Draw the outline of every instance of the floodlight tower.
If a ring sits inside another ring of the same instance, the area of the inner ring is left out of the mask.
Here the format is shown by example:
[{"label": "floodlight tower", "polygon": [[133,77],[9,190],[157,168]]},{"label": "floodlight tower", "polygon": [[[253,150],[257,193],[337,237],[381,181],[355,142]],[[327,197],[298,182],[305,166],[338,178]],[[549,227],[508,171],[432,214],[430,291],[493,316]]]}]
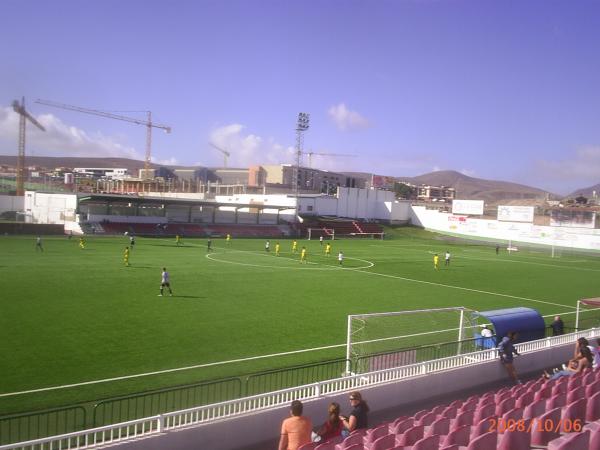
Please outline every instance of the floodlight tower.
[{"label": "floodlight tower", "polygon": [[296,130],[296,161],[293,172],[293,177],[295,201],[295,210],[294,208],[295,221],[298,221],[299,199],[299,174],[303,151],[304,134],[309,128],[310,114],[301,112],[298,115]]}]

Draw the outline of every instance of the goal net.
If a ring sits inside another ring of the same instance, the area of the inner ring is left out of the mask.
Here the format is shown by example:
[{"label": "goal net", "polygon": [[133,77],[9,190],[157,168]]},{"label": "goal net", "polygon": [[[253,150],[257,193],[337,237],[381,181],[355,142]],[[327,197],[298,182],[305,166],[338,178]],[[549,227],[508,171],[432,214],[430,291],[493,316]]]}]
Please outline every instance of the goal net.
[{"label": "goal net", "polygon": [[335,229],[331,228],[307,228],[307,239],[309,240],[314,239],[318,239],[322,236],[324,240],[333,240],[336,238]]},{"label": "goal net", "polygon": [[411,364],[416,362],[450,356],[477,350],[474,335],[478,330],[477,324],[470,311],[462,307],[353,315],[349,315],[347,325],[347,372],[360,373]]},{"label": "goal net", "polygon": [[[592,328],[600,328],[600,298],[588,298],[577,301],[577,306],[574,325],[575,331]],[[569,333],[569,324],[567,320],[565,320],[565,331]]]}]

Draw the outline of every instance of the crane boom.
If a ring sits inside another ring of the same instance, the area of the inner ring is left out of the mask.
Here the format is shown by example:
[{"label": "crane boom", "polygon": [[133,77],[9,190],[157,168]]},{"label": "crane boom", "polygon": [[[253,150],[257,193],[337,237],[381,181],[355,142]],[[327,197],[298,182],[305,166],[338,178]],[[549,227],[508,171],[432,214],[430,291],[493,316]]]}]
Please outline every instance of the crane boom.
[{"label": "crane boom", "polygon": [[103,117],[111,119],[124,121],[147,127],[146,144],[146,151],[144,169],[144,177],[147,178],[149,173],[151,158],[151,152],[152,136],[151,132],[152,128],[157,128],[165,130],[167,133],[171,133],[172,129],[170,126],[153,122],[152,119],[151,111],[146,111],[147,115],[147,120],[139,119],[112,113],[104,111],[70,105],[47,100],[37,99],[35,103],[62,109],[74,111]]},{"label": "crane boom", "polygon": [[224,166],[226,169],[227,165],[228,159],[231,155],[231,153],[221,148],[212,142],[209,142],[209,146],[210,145],[214,148],[224,154]]}]

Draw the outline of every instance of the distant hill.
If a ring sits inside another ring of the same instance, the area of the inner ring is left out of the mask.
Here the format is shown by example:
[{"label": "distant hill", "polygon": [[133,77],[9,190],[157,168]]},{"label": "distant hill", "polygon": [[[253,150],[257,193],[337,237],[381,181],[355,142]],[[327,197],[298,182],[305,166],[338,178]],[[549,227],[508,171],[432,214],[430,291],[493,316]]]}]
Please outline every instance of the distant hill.
[{"label": "distant hill", "polygon": [[[479,199],[491,204],[503,201],[518,200],[528,200],[527,204],[544,200],[547,196],[552,199],[557,199],[561,197],[537,188],[510,182],[481,179],[467,176],[459,172],[450,170],[433,172],[413,177],[394,177],[399,181],[404,181],[418,185],[423,184],[437,186],[446,186],[456,188],[457,198],[464,199]],[[99,158],[27,156],[26,166],[39,166],[48,168],[63,167],[102,167],[127,168],[130,173],[135,174],[145,166],[143,161],[124,158]],[[590,197],[593,190],[600,192],[600,184],[577,191],[570,196],[577,196],[581,192],[585,197]],[[16,166],[16,156],[10,156],[0,155],[0,164],[5,165]],[[347,172],[348,175],[370,179],[372,174],[364,172]],[[188,166],[166,166],[173,169],[192,168]],[[161,165],[152,163],[151,168],[161,167]]]},{"label": "distant hill", "polygon": [[[56,157],[34,156],[26,156],[26,166],[37,166],[44,167],[49,169],[59,167],[97,167],[120,168],[127,168],[129,172],[137,174],[137,170],[144,168],[144,162],[136,160],[124,158],[97,158],[75,157]],[[0,164],[5,165],[16,166],[17,162],[17,156],[12,156],[0,155]],[[158,166],[152,163],[152,167],[158,167]]]},{"label": "distant hill", "polygon": [[566,197],[574,198],[579,196],[583,196],[587,198],[592,198],[593,194],[594,190],[595,191],[597,196],[600,195],[600,183],[597,184],[589,187],[579,189],[573,192]]},{"label": "distant hill", "polygon": [[[551,199],[559,198],[561,197],[538,188],[510,182],[481,179],[467,176],[459,172],[448,170],[428,173],[414,177],[392,177],[400,182],[404,181],[416,185],[425,185],[453,187],[456,191],[457,198],[464,199],[478,199],[483,200],[490,204],[501,202],[509,203],[513,200],[521,200],[521,204],[529,204],[543,201],[547,196]],[[352,172],[352,175],[371,179],[371,174],[359,172]]]},{"label": "distant hill", "polygon": [[455,171],[437,171],[406,179],[414,184],[426,184],[440,186],[440,185],[453,187],[456,191],[457,198],[466,199],[476,199],[483,200],[489,203],[495,203],[499,201],[516,199],[537,200],[543,200],[547,197],[554,198],[560,197],[544,190],[520,184],[505,181],[489,180],[471,177]]},{"label": "distant hill", "polygon": [[[143,169],[144,165],[144,161],[136,160],[125,158],[102,158],[80,157],[57,157],[35,156],[27,156],[26,161],[26,166],[38,166],[50,169],[58,167],[95,167],[118,168],[127,168],[129,173],[137,175],[139,169]],[[16,166],[17,162],[17,157],[13,155],[9,156],[5,155],[0,155],[0,165]],[[175,169],[190,168],[186,166],[167,166],[159,164],[151,163],[150,168],[167,167]]]}]

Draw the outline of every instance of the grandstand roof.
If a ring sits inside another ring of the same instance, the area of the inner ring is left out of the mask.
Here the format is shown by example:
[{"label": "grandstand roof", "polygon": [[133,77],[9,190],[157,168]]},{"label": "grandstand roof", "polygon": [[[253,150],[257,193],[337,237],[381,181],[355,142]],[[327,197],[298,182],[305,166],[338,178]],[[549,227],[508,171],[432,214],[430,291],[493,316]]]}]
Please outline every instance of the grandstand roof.
[{"label": "grandstand roof", "polygon": [[211,199],[196,199],[184,198],[156,197],[132,195],[104,194],[93,194],[83,195],[78,195],[78,203],[87,202],[122,202],[144,204],[154,204],[158,203],[166,205],[206,206],[218,207],[225,206],[240,208],[274,209],[283,210],[294,208],[290,205],[282,205],[259,203],[241,203],[221,202]]}]

